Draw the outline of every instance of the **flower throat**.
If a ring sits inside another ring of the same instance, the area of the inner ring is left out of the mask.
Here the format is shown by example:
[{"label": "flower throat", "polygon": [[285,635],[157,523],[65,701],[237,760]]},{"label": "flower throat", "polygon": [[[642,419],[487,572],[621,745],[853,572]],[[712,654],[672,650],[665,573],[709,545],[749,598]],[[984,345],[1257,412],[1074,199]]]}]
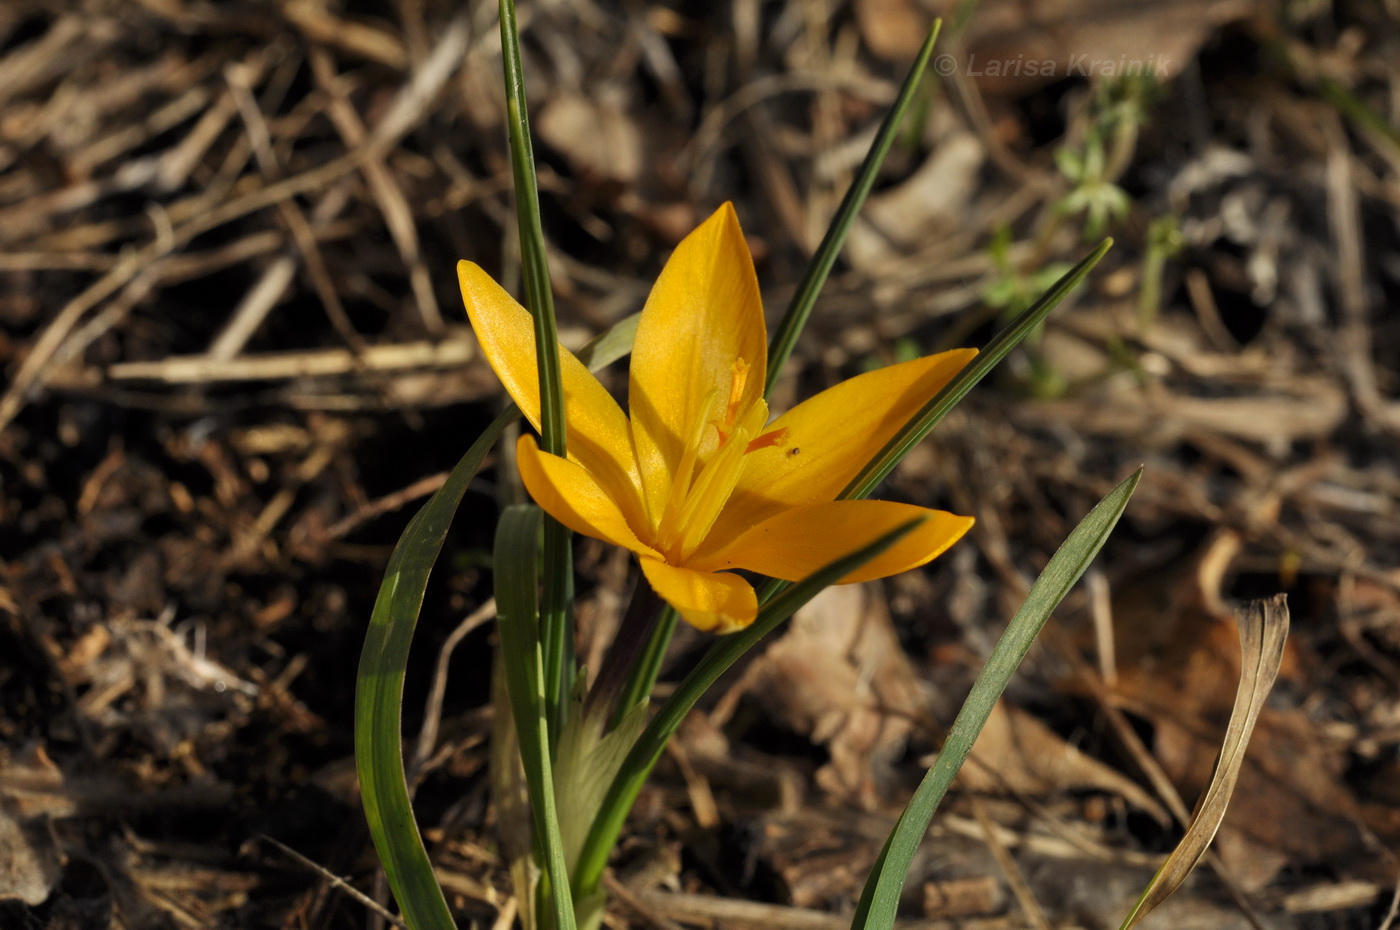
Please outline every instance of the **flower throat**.
[{"label": "flower throat", "polygon": [[[768,410],[766,402],[759,397],[744,407],[743,396],[751,365],[740,357],[732,367],[728,398],[723,398],[719,388],[711,389],[696,410],[695,421],[689,425],[685,448],[657,529],[658,548],[671,560],[682,561],[690,556],[710,531],[742,474],[745,456],[757,449],[784,444],[788,431],[784,429],[761,432],[767,422]],[[700,461],[701,450],[713,428],[718,444],[705,463]]]}]

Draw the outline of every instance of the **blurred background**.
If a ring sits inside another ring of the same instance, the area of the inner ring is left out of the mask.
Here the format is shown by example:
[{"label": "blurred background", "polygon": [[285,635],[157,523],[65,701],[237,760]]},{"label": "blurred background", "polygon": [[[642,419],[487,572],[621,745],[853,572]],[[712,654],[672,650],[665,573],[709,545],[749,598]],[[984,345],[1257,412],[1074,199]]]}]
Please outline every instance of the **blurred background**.
[{"label": "blurred background", "polygon": [[[1214,858],[1151,927],[1375,928],[1394,920],[1400,828],[1400,318],[1389,308],[1400,292],[1400,4],[1390,0],[728,0],[522,0],[519,6],[546,234],[564,341],[574,347],[639,307],[673,244],[722,201],[734,201],[755,255],[771,323],[780,315],[935,14],[947,18],[930,77],[776,394],[777,410],[857,371],[955,346],[980,345],[1106,235],[1117,243],[1082,288],[904,464],[881,495],[977,516],[975,532],[927,570],[825,594],[729,679],[686,725],[641,801],[618,856],[610,926],[841,927],[878,849],[987,653],[1040,567],[1091,504],[1141,463],[1144,482],[1087,581],[1058,612],[991,722],[910,878],[904,913],[920,927],[1114,927],[1176,837],[1172,795],[1191,806],[1209,776],[1239,672],[1232,600],[1287,591],[1294,631],[1282,678],[1260,724]],[[354,668],[380,575],[402,527],[498,408],[503,396],[464,323],[453,264],[469,257],[519,293],[495,4],[407,0],[5,0],[0,28],[0,925],[27,928],[344,928],[386,925],[330,875],[388,904],[360,812],[351,753]],[[490,539],[498,498],[513,478],[490,467],[469,492],[428,593],[406,695],[405,726],[420,819],[461,924],[508,927],[517,907],[496,845],[488,796]],[[626,554],[578,540],[581,654],[605,646],[633,580]],[[667,681],[706,643],[679,637]]]}]

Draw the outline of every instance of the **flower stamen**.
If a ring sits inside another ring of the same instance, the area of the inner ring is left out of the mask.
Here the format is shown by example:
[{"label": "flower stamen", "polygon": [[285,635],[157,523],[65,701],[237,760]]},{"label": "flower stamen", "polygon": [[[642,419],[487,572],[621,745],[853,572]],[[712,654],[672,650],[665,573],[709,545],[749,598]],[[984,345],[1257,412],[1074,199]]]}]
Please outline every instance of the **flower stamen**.
[{"label": "flower stamen", "polygon": [[695,468],[707,430],[713,424],[713,420],[706,412],[712,410],[719,399],[719,388],[708,391],[704,400],[697,408],[697,414],[686,441],[681,461],[673,478],[670,492],[660,520],[657,525],[657,534],[663,550],[668,549],[673,542],[681,525],[679,521],[691,488]]},{"label": "flower stamen", "polygon": [[744,358],[737,358],[731,370],[731,381],[728,401],[726,407],[723,421],[717,424],[721,442],[726,442],[739,416],[745,386],[751,366]]},{"label": "flower stamen", "polygon": [[767,421],[768,409],[765,402],[758,400],[742,414],[732,433],[698,475],[679,518],[679,558],[688,558],[708,535],[743,473],[745,457],[751,449],[751,439]]},{"label": "flower stamen", "polygon": [[772,430],[757,437],[748,443],[745,452],[750,453],[762,448],[773,447],[781,447],[786,445],[789,432],[788,427],[776,430]]},{"label": "flower stamen", "polygon": [[752,433],[740,425],[697,477],[680,515],[679,524],[680,532],[678,558],[687,558],[708,533],[738,482],[741,472],[748,438]]}]

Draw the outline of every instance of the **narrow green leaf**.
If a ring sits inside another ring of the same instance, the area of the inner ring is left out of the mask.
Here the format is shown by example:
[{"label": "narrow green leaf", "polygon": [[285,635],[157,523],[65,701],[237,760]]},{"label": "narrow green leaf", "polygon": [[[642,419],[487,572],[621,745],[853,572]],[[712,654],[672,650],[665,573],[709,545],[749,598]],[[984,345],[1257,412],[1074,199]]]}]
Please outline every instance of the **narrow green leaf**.
[{"label": "narrow green leaf", "polygon": [[943,22],[939,18],[934,23],[919,53],[907,74],[896,101],[886,115],[859,170],[830,223],[770,343],[765,390],[765,396],[771,393],[788,359],[853,225],[897,136],[899,127],[917,96]]},{"label": "narrow green leaf", "polygon": [[[526,306],[533,315],[541,401],[541,448],[556,455],[566,456],[566,425],[556,321],[539,206],[538,188],[529,122],[514,0],[500,0],[499,9],[510,145]],[[557,734],[566,712],[575,663],[570,618],[573,596],[573,572],[570,531],[552,518],[545,518],[541,624],[547,704],[552,733]]]},{"label": "narrow green leaf", "polygon": [[703,693],[745,652],[819,592],[881,554],[924,520],[919,518],[902,525],[864,547],[825,566],[789,588],[762,608],[754,623],[741,631],[719,638],[665,702],[631,750],[611,786],[584,845],[574,876],[575,897],[591,895],[598,887],[607,859],[641,788],[672,735]]},{"label": "narrow green leaf", "polygon": [[508,507],[501,516],[496,535],[494,571],[500,643],[521,757],[529,788],[530,804],[550,895],[556,930],[574,930],[575,918],[555,796],[539,624],[538,558],[543,514],[533,503]]},{"label": "narrow green leaf", "polygon": [[665,602],[644,579],[639,578],[634,587],[629,603],[620,620],[612,640],[587,692],[588,712],[615,723],[636,707],[640,702],[624,700],[629,686],[647,659],[646,652],[653,643],[656,628],[666,607]]},{"label": "narrow green leaf", "polygon": [[630,354],[640,319],[640,311],[619,321],[597,336],[575,354],[581,363],[593,371],[597,371]]},{"label": "narrow green leaf", "polygon": [[1204,857],[1222,821],[1239,776],[1250,737],[1281,665],[1290,619],[1285,596],[1280,594],[1268,599],[1250,601],[1236,614],[1240,628],[1242,669],[1235,702],[1212,778],[1179,844],[1161,866],[1121,926],[1121,930],[1129,930],[1176,891]]},{"label": "narrow green leaf", "polygon": [[[619,714],[646,701],[655,687],[668,648],[679,620],[679,613],[669,605],[664,607],[653,628],[641,655],[632,670],[618,702]],[[639,579],[638,584],[646,583],[644,579]]]},{"label": "narrow green leaf", "polygon": [[1112,245],[1112,239],[1106,239],[1087,257],[1071,269],[1029,308],[1021,314],[989,344],[965,368],[923,407],[870,461],[839,495],[839,499],[859,499],[867,497],[889,474],[910,450],[920,442],[962,398],[1017,345],[1037,329],[1048,315],[1104,256]]},{"label": "narrow green leaf", "polygon": [[[1067,272],[1038,300],[1003,330],[961,371],[937,394],[926,403],[867,464],[839,495],[837,499],[863,499],[869,496],[902,459],[1017,345],[1037,329],[1047,316],[1102,258],[1113,242],[1107,238],[1095,251]],[[766,603],[786,588],[788,583],[774,579],[767,582],[758,592],[760,603]]]},{"label": "narrow green leaf", "polygon": [[540,622],[540,632],[545,674],[546,707],[552,738],[556,737],[563,725],[567,710],[568,696],[573,686],[576,662],[571,618],[574,595],[574,582],[572,552],[572,532],[551,516],[544,515],[542,566],[543,583]]},{"label": "narrow green leaf", "polygon": [[413,930],[456,930],[444,897],[438,885],[414,819],[404,774],[400,719],[404,676],[409,650],[428,579],[460,500],[490,448],[517,414],[513,408],[499,415],[456,465],[445,483],[413,518],[393,552],[372,613],[359,668],[356,695],[355,732],[356,760],[364,809],[373,841],[405,920]]},{"label": "narrow green leaf", "polygon": [[507,118],[526,306],[533,315],[541,386],[541,447],[559,456],[565,455],[565,418],[556,321],[539,206],[538,186],[531,138],[514,0],[499,0],[499,10],[507,109]]},{"label": "narrow green leaf", "polygon": [[[448,479],[411,520],[389,560],[366,635],[357,680],[355,719],[356,759],[364,808],[374,843],[402,913],[412,930],[447,930],[454,927],[413,816],[402,760],[401,713],[404,676],[413,635],[429,577],[452,519],[474,475],[506,426],[519,415],[512,404],[488,426],[450,473]],[[635,314],[612,326],[577,354],[581,361],[595,371],[628,354],[640,315]]]},{"label": "narrow green leaf", "polygon": [[967,756],[1007,684],[1051,614],[1098,553],[1126,507],[1142,473],[1141,468],[1111,491],[1077,526],[1047,565],[994,649],[968,695],[939,754],[890,835],[868,879],[852,923],[853,930],[889,930],[894,924],[898,903],[908,869],[937,808]]}]

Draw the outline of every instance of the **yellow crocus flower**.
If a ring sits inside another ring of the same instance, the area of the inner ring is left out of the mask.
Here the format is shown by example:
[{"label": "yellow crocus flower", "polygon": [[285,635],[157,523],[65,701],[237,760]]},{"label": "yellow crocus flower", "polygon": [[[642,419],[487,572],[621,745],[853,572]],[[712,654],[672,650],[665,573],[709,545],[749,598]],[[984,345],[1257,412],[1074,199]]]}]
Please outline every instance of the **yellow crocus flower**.
[{"label": "yellow crocus flower", "polygon": [[[542,509],[576,532],[627,548],[638,556],[644,575],[657,594],[700,630],[722,633],[745,628],[757,615],[755,589],[734,568],[794,582],[918,516],[928,518],[888,550],[840,581],[850,583],[883,577],[926,564],[968,531],[974,519],[896,502],[834,499],[875,453],[975,355],[975,350],[955,350],[866,373],[823,391],[770,423],[764,391],[768,339],[753,262],[732,206],[727,203],[677,245],[642,310],[632,352],[628,398],[630,417],[576,357],[560,348],[567,427],[567,459],[541,451],[532,435],[521,435],[516,450],[523,485]],[[540,402],[532,317],[476,264],[462,261],[457,268],[465,305],[483,353],[525,416],[539,429]]]}]

